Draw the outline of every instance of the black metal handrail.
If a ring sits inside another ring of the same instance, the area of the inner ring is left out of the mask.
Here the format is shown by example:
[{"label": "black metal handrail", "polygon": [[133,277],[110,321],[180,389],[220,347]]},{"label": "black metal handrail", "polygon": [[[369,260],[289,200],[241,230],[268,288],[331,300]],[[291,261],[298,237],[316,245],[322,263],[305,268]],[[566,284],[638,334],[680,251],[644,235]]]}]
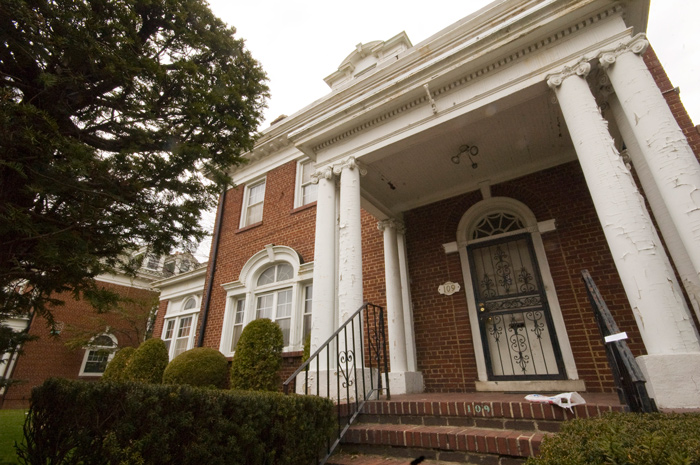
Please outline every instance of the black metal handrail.
[{"label": "black metal handrail", "polygon": [[[383,308],[369,303],[365,303],[283,383],[284,394],[290,394],[290,385],[296,390],[296,381],[303,371],[303,393],[330,398],[336,401],[338,422],[337,437],[329,439],[325,456],[317,462],[323,465],[336,449],[342,438],[361,411],[366,402],[385,391],[387,399],[391,399],[388,378],[388,366]],[[309,387],[310,372],[315,381],[315,388]],[[325,389],[322,389],[321,373],[325,372]],[[366,346],[363,332],[363,315],[366,329]],[[331,383],[331,375],[335,376],[335,382]],[[361,380],[357,380],[358,370],[361,375]],[[330,390],[335,387],[335,394]]]},{"label": "black metal handrail", "polygon": [[646,381],[636,361],[624,339],[605,343],[605,337],[621,333],[589,272],[584,269],[581,273],[586,287],[589,300],[594,311],[595,318],[604,341],[607,357],[612,370],[620,402],[633,412],[649,413],[658,411],[655,404],[654,400],[650,398],[646,389]]}]

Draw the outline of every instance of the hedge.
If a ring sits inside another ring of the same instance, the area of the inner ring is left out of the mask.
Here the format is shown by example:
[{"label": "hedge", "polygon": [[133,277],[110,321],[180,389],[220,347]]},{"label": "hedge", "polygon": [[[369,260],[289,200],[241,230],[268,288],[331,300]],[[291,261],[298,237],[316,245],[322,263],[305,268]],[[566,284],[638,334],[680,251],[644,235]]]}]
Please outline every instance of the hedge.
[{"label": "hedge", "polygon": [[324,450],[335,425],[332,401],[311,396],[285,396],[279,393],[237,392],[203,389],[186,386],[112,382],[90,383],[60,379],[51,379],[33,390],[25,430],[26,446],[18,452],[22,463],[48,465],[59,464],[110,465],[129,464],[198,465],[202,464],[281,465],[309,464],[315,460],[318,452]]},{"label": "hedge", "polygon": [[182,353],[173,359],[167,366],[163,374],[163,384],[180,384],[192,386],[205,387],[224,389],[228,388],[230,379],[228,362],[226,358],[222,353],[215,349],[203,347],[199,347],[188,350]]},{"label": "hedge", "polygon": [[154,383],[158,384],[162,382],[163,373],[169,361],[168,351],[164,342],[160,339],[153,338],[143,342],[130,357],[128,362],[125,367],[123,373],[124,380],[147,383]]},{"label": "hedge", "polygon": [[265,318],[252,321],[244,327],[234,353],[231,369],[231,388],[236,389],[262,391],[279,391],[281,387],[279,372],[282,364],[283,335],[279,326],[270,320]]},{"label": "hedge", "polygon": [[527,465],[653,465],[657,464],[680,465],[700,465],[700,414],[653,414],[611,413],[599,418],[571,420],[563,424],[561,432],[556,435],[545,437],[542,443],[539,456],[527,460]]},{"label": "hedge", "polygon": [[109,362],[101,379],[102,380],[121,381],[125,381],[125,371],[128,364],[136,349],[135,347],[127,346],[117,351],[111,361]]}]

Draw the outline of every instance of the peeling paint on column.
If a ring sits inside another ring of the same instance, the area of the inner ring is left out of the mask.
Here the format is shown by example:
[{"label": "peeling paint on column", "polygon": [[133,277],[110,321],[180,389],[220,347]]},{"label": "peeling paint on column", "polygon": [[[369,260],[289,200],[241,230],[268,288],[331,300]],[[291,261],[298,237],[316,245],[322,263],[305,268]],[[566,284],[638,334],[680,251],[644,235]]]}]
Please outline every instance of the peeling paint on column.
[{"label": "peeling paint on column", "polygon": [[591,66],[584,62],[548,79],[548,83],[556,92],[590,192],[614,260],[637,322],[648,354],[662,354],[696,352],[700,351],[700,345],[694,327],[686,320],[689,314],[678,285],[668,286],[669,281],[675,282],[670,266],[634,181],[618,153],[585,79]]}]

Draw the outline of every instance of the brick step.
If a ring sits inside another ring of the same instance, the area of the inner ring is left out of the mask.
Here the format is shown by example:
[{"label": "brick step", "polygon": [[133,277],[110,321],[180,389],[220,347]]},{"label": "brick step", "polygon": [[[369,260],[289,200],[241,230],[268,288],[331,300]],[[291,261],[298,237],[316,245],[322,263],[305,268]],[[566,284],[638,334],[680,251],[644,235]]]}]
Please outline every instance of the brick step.
[{"label": "brick step", "polygon": [[528,457],[538,453],[540,444],[545,433],[534,431],[523,431],[504,429],[495,429],[474,427],[413,425],[393,424],[360,423],[350,427],[342,441],[343,445],[358,445],[415,449],[423,451],[449,451],[461,453],[473,453],[515,457]]},{"label": "brick step", "polygon": [[[422,455],[414,456],[409,456],[400,458],[382,455],[354,453],[339,453],[332,456],[326,463],[328,465],[408,465],[417,460]],[[438,460],[424,459],[418,462],[421,465],[464,465],[464,462],[451,462]]]}]

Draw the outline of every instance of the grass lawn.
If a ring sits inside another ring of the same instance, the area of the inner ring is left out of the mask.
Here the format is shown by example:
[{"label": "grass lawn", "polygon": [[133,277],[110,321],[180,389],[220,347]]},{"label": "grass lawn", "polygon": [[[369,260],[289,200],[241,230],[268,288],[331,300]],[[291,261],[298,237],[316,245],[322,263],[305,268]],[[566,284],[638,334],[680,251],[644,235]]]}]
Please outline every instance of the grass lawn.
[{"label": "grass lawn", "polygon": [[25,414],[26,410],[0,410],[0,465],[17,464],[16,455],[14,445],[15,441],[20,442],[23,437],[23,426],[25,419]]}]

